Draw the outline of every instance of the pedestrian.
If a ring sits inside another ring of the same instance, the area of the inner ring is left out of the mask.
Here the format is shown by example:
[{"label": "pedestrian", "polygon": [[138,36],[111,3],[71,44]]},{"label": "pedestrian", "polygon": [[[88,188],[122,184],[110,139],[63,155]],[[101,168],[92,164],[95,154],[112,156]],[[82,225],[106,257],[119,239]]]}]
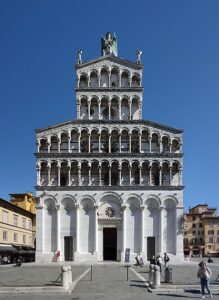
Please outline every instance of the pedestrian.
[{"label": "pedestrian", "polygon": [[156,261],[155,256],[151,256],[153,257],[150,259],[150,264],[155,265],[156,265]]},{"label": "pedestrian", "polygon": [[205,298],[205,287],[211,299],[212,297],[212,293],[211,293],[209,285],[210,285],[210,280],[212,273],[209,267],[208,268],[205,261],[201,261],[199,264],[199,268],[197,273],[197,277],[200,279],[201,289],[202,294],[201,298]]},{"label": "pedestrian", "polygon": [[162,264],[163,260],[161,256],[159,254],[156,259],[156,264],[159,266],[160,270],[160,274],[162,271]]},{"label": "pedestrian", "polygon": [[168,263],[170,260],[170,259],[166,252],[164,254],[164,258],[165,268],[168,268]]}]

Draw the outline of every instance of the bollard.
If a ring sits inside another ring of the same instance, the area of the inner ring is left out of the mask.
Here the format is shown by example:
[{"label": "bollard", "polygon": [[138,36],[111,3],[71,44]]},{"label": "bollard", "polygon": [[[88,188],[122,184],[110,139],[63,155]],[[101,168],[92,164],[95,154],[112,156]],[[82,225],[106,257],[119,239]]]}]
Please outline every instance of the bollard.
[{"label": "bollard", "polygon": [[70,265],[68,265],[68,274],[69,284],[73,283],[72,282],[72,270]]},{"label": "bollard", "polygon": [[61,280],[63,288],[64,287],[68,287],[69,283],[68,268],[67,266],[63,266],[61,267],[62,275],[62,280]]},{"label": "bollard", "polygon": [[127,281],[129,281],[129,266],[127,264]]},{"label": "bollard", "polygon": [[153,284],[155,287],[160,286],[160,270],[159,266],[155,265],[154,268]]},{"label": "bollard", "polygon": [[149,269],[149,283],[152,284],[153,284],[153,280],[154,270],[154,265],[152,264],[150,264]]}]

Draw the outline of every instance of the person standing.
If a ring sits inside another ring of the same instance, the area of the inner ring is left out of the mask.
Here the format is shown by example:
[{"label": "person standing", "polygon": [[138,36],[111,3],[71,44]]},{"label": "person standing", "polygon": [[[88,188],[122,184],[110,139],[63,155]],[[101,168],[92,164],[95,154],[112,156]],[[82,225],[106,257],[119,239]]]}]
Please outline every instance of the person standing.
[{"label": "person standing", "polygon": [[211,293],[209,285],[210,285],[210,280],[212,273],[209,267],[208,268],[205,261],[201,261],[199,264],[199,268],[197,273],[197,277],[200,279],[201,289],[202,294],[201,298],[205,298],[205,289],[206,289],[211,299],[212,297],[212,293]]},{"label": "person standing", "polygon": [[164,258],[165,268],[168,268],[168,263],[170,259],[166,252],[164,254]]},{"label": "person standing", "polygon": [[160,270],[160,274],[162,271],[162,266],[163,260],[161,256],[159,254],[156,259],[156,264],[159,266]]}]

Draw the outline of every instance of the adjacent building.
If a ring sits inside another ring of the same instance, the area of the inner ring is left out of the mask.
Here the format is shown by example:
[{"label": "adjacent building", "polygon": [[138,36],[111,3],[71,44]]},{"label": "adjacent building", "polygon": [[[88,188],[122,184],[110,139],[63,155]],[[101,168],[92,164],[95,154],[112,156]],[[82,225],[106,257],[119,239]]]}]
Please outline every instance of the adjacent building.
[{"label": "adjacent building", "polygon": [[106,37],[101,39],[101,56],[88,62],[82,62],[82,50],[78,50],[78,60],[76,66],[76,91],[77,119],[57,124],[36,130],[37,151],[36,156],[37,183],[36,187],[37,205],[37,237],[36,260],[49,262],[55,259],[55,254],[60,251],[60,261],[88,259],[98,261],[109,260],[124,261],[126,253],[130,253],[130,260],[133,261],[136,253],[140,253],[147,261],[154,255],[168,253],[172,260],[183,260],[183,237],[182,233],[183,207],[182,160],[182,130],[142,119],[143,92],[142,79],[143,66],[141,60],[142,51],[138,51],[136,61],[132,62],[118,57],[117,40],[113,34],[107,33]]},{"label": "adjacent building", "polygon": [[3,254],[3,253],[12,254],[16,253],[16,250],[23,249],[29,249],[33,248],[34,244],[32,228],[34,215],[30,212],[27,211],[22,208],[15,205],[5,200],[0,198],[0,253]]},{"label": "adjacent building", "polygon": [[194,207],[189,209],[189,213],[185,214],[184,239],[184,251],[185,255],[219,255],[219,216],[216,215],[216,208],[209,208],[207,204],[199,204]]}]

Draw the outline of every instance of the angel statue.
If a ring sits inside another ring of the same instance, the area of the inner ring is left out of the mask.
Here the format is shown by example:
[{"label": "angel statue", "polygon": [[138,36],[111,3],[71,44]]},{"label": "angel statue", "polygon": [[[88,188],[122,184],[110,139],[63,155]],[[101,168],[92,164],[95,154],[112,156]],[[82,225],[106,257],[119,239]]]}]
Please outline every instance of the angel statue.
[{"label": "angel statue", "polygon": [[137,57],[137,62],[136,60],[137,64],[141,64],[141,59],[142,51],[138,50],[137,51],[136,53]]},{"label": "angel statue", "polygon": [[101,39],[101,55],[104,56],[110,54],[117,56],[118,54],[117,45],[117,41],[115,33],[113,35],[111,32],[107,32],[105,39],[103,36]]}]

